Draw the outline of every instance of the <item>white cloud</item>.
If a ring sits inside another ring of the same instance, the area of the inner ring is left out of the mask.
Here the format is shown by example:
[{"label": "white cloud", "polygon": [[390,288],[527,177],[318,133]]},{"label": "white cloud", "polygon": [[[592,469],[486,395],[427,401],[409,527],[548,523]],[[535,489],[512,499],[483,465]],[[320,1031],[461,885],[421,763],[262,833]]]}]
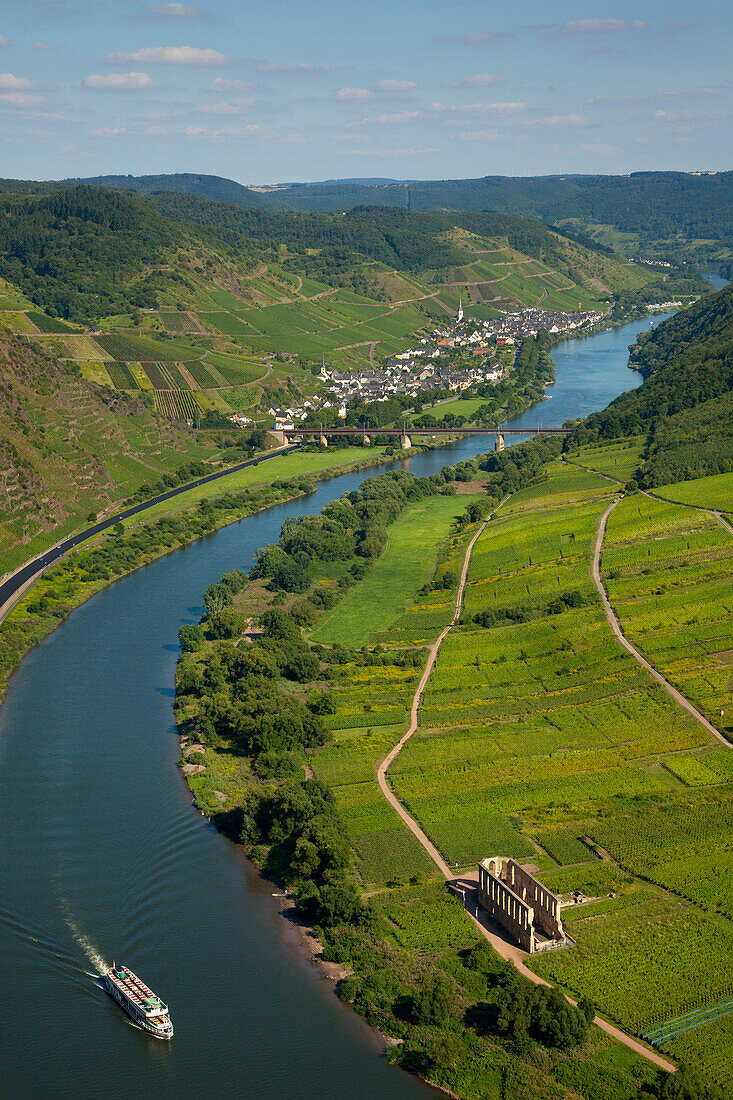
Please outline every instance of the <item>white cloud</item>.
[{"label": "white cloud", "polygon": [[144,130],[145,135],[158,136],[162,135],[166,133],[166,131],[164,127],[156,125],[147,126]]},{"label": "white cloud", "polygon": [[215,49],[186,46],[158,46],[144,48],[131,53],[122,51],[109,56],[108,61],[114,64],[122,64],[133,62],[175,64],[198,66],[224,66],[230,64],[230,60]]},{"label": "white cloud", "polygon": [[556,114],[532,120],[527,123],[527,125],[545,127],[582,126],[587,125],[589,120],[586,116],[575,114]]},{"label": "white cloud", "polygon": [[237,114],[254,103],[253,99],[247,99],[233,103],[225,101],[221,101],[210,105],[204,105],[199,108],[199,113],[218,115],[228,115]]},{"label": "white cloud", "polygon": [[10,45],[10,41],[4,36],[0,35],[0,48],[3,47],[8,46]]},{"label": "white cloud", "polygon": [[304,136],[300,134],[297,133],[286,136],[284,139],[284,141],[289,144],[296,145],[302,145],[306,144],[306,140]]},{"label": "white cloud", "polygon": [[341,100],[352,100],[361,101],[374,98],[374,92],[366,88],[356,87],[343,87],[336,92],[336,99]]},{"label": "white cloud", "polygon": [[97,129],[93,132],[95,137],[106,138],[115,137],[125,132],[123,127],[102,127]]},{"label": "white cloud", "polygon": [[31,88],[34,85],[26,78],[18,77],[11,73],[0,73],[0,89],[9,89],[18,90]]},{"label": "white cloud", "polygon": [[483,31],[465,35],[444,35],[436,36],[433,41],[441,44],[464,45],[468,46],[509,40],[515,37],[513,34],[505,32],[493,32]]},{"label": "white cloud", "polygon": [[622,19],[614,18],[586,18],[565,23],[559,29],[561,33],[569,34],[604,33],[631,30],[646,30],[648,25],[640,20],[634,20],[628,23]]},{"label": "white cloud", "polygon": [[24,109],[36,107],[45,103],[45,99],[41,96],[29,94],[17,91],[10,91],[8,92],[0,93],[0,101],[18,109]]},{"label": "white cloud", "polygon": [[416,82],[412,81],[392,79],[386,79],[379,82],[376,86],[377,90],[381,92],[403,92],[412,90],[418,87]]},{"label": "white cloud", "polygon": [[150,14],[160,17],[185,18],[196,18],[200,17],[202,13],[196,8],[191,5],[175,2],[153,6],[147,10]]},{"label": "white cloud", "polygon": [[516,112],[524,109],[525,105],[523,102],[511,102],[501,102],[487,103],[479,102],[463,106],[451,108],[451,110],[463,113],[471,113],[478,114],[487,113],[506,114]]},{"label": "white cloud", "polygon": [[89,88],[114,90],[127,89],[139,90],[154,87],[154,82],[146,72],[132,71],[127,73],[95,74],[88,76],[84,79],[84,86]]},{"label": "white cloud", "polygon": [[258,72],[274,73],[309,74],[331,71],[331,66],[327,65],[315,66],[309,63],[302,62],[294,65],[272,62],[268,62],[264,60],[247,59],[248,64],[252,65]]},{"label": "white cloud", "polygon": [[602,143],[581,143],[581,149],[586,152],[596,153],[603,156],[611,156],[617,153],[617,147],[610,144]]},{"label": "white cloud", "polygon": [[226,78],[216,77],[205,90],[215,92],[225,92],[242,90],[251,87],[250,83],[237,79],[230,80]]},{"label": "white cloud", "polygon": [[236,137],[249,136],[265,138],[269,138],[273,136],[272,132],[268,127],[264,127],[258,124],[250,124],[245,126],[225,127],[214,129],[203,126],[191,126],[183,128],[182,133],[189,137],[213,140],[222,140],[228,137]]},{"label": "white cloud", "polygon": [[687,110],[683,111],[669,111],[661,109],[654,112],[653,119],[657,121],[674,121],[691,120],[696,117],[693,112]]},{"label": "white cloud", "polygon": [[377,117],[377,122],[384,124],[404,123],[409,122],[419,117],[420,112],[416,110],[411,111],[406,111],[382,114]]},{"label": "white cloud", "polygon": [[504,82],[503,78],[487,73],[481,73],[461,78],[452,85],[456,88],[467,87],[482,87]]},{"label": "white cloud", "polygon": [[41,41],[33,43],[33,48],[38,50],[49,51],[53,49],[51,45],[47,43]]},{"label": "white cloud", "polygon": [[436,148],[427,148],[408,147],[403,148],[380,150],[346,150],[352,155],[375,157],[410,156],[436,153],[440,150]]},{"label": "white cloud", "polygon": [[466,131],[459,134],[460,139],[468,141],[476,141],[476,142],[497,140],[500,136],[497,131],[487,130],[478,130],[476,131]]}]

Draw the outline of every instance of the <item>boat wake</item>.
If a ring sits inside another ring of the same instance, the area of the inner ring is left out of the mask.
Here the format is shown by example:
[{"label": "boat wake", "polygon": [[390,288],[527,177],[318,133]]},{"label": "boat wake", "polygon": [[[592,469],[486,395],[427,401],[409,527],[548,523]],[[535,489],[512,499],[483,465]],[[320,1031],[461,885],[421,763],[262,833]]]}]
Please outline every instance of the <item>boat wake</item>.
[{"label": "boat wake", "polygon": [[109,966],[100,949],[85,932],[78,917],[74,912],[71,906],[65,899],[61,898],[61,906],[65,922],[75,942],[85,955],[94,969],[88,976],[96,978],[101,976],[108,970]]}]

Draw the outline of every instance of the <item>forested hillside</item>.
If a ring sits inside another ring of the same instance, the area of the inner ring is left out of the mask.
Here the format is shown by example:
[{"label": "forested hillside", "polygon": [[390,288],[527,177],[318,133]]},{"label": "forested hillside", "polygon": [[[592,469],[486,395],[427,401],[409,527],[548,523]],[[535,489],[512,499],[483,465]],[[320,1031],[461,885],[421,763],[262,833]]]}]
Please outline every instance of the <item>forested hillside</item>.
[{"label": "forested hillside", "polygon": [[[668,298],[673,286],[666,276],[530,220],[509,214],[410,213],[377,207],[325,214],[260,210],[190,194],[157,193],[146,196],[82,184],[61,187],[0,180],[0,204],[7,228],[0,260],[0,328],[24,337],[34,346],[78,367],[89,381],[133,395],[161,416],[214,426],[243,409],[260,415],[272,406],[296,403],[318,386],[314,378],[324,356],[335,369],[362,369],[410,347],[426,331],[454,316],[461,299],[467,316],[487,319],[529,304],[564,311],[627,309]],[[704,292],[706,283],[685,284],[691,292]]]},{"label": "forested hillside", "polygon": [[733,470],[733,287],[729,287],[688,307],[650,332],[642,333],[631,350],[631,360],[645,376],[644,385],[620,396],[603,411],[591,414],[575,432],[573,442],[603,441],[647,433],[647,442],[638,479],[644,487]]},{"label": "forested hillside", "polygon": [[[637,288],[655,276],[630,266],[590,241],[580,242],[529,219],[510,214],[410,213],[373,206],[355,208],[344,215],[265,211],[192,195],[156,192],[146,198],[85,184],[34,193],[20,187],[14,193],[8,180],[0,192],[0,210],[5,216],[4,248],[0,257],[0,274],[50,313],[83,323],[136,308],[155,308],[171,290],[190,305],[197,296],[190,277],[201,274],[204,282],[246,275],[259,263],[282,284],[281,272],[271,272],[271,264],[281,265],[294,276],[321,280],[325,286],[350,286],[361,293],[380,292],[380,267],[418,276],[424,285],[476,285],[502,281],[500,272],[472,267],[503,245],[565,278],[567,287],[579,286],[609,300],[615,293]],[[513,286],[508,299],[518,305],[527,303],[522,287]],[[233,269],[225,273],[218,269],[227,264]]]},{"label": "forested hillside", "polygon": [[193,194],[219,201],[269,209],[282,208],[275,194],[246,187],[232,180],[212,175],[188,173],[138,176],[128,175],[109,175],[61,181],[65,185],[86,184],[145,194],[163,192]]},{"label": "forested hillside", "polygon": [[151,265],[160,262],[175,240],[174,226],[136,196],[121,196],[117,192],[88,187],[74,187],[42,195],[22,196],[7,193],[0,197],[0,213],[3,219],[3,243],[0,271],[6,279],[18,285],[37,305],[57,316],[83,320],[123,311],[132,305],[144,307],[156,304],[154,294],[146,287],[131,288],[130,283]]},{"label": "forested hillside", "polygon": [[733,172],[706,173],[660,172],[639,172],[628,175],[517,177],[488,176],[476,179],[425,181],[334,181],[312,184],[286,184],[267,190],[253,190],[219,177],[180,175],[149,177],[99,176],[87,182],[146,192],[159,191],[184,192],[254,207],[314,211],[343,211],[363,204],[402,208],[410,210],[504,211],[584,230],[630,254],[679,255],[682,250],[697,258],[733,259]]}]

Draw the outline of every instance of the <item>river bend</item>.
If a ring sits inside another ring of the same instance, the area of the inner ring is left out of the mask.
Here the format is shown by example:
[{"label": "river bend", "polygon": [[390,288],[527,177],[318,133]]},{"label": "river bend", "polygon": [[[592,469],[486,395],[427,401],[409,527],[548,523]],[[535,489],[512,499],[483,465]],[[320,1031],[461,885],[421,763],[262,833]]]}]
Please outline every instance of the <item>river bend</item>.
[{"label": "river bend", "polygon": [[[412,1100],[433,1094],[426,1085],[388,1066],[374,1033],[334,997],[315,969],[291,949],[272,888],[252,871],[239,851],[194,811],[176,764],[179,754],[172,709],[178,628],[199,618],[202,593],[226,570],[249,567],[258,548],[276,539],[285,516],[309,514],[378,471],[370,470],[323,482],[310,497],[252,516],[160,559],[111,586],[86,603],[27,657],[13,679],[0,718],[0,1093],[17,1100],[88,1098],[171,1100],[240,1096],[308,1100]],[[627,346],[649,320],[556,347],[557,382],[547,391],[552,398],[518,417],[518,424],[551,426],[602,407],[641,378],[627,368]],[[170,1005],[177,1034],[169,1045],[136,1030],[93,981],[96,971],[114,958],[134,968]],[[493,438],[473,438],[410,460],[406,466],[421,476],[489,448]]]}]

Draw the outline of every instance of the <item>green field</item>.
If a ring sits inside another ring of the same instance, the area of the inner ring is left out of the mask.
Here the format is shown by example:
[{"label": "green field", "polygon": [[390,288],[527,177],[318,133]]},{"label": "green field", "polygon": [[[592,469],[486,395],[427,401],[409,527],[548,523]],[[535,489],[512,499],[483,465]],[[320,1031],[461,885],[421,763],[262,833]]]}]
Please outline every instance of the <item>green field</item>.
[{"label": "green field", "polygon": [[644,440],[638,437],[633,437],[614,444],[606,444],[583,448],[568,455],[570,460],[614,478],[623,483],[629,480],[640,463]]},{"label": "green field", "polygon": [[[489,629],[466,624],[453,630],[443,644],[420,710],[420,727],[389,770],[394,790],[450,863],[467,866],[496,851],[532,862],[550,888],[565,895],[580,888],[592,901],[567,913],[577,947],[536,957],[531,966],[578,996],[588,995],[632,1033],[721,997],[733,987],[733,913],[728,885],[733,869],[733,756],[674,704],[612,637],[588,574],[597,523],[615,487],[596,474],[555,462],[535,484],[511,497],[475,545],[464,606],[470,615],[489,609],[498,619]],[[625,629],[652,661],[710,716],[730,697],[730,585],[733,538],[711,516],[634,494],[612,512],[602,568]],[[314,769],[332,785],[367,884],[429,875],[422,855],[381,800],[372,771],[403,729],[415,680],[396,670],[363,668],[347,665],[334,685],[334,743],[314,756]],[[328,640],[378,641],[389,648],[428,643],[449,619],[449,605],[438,591],[422,596],[386,629],[376,623],[356,634],[346,606],[361,607],[361,589],[377,590],[378,567],[330,617]],[[638,444],[589,449],[580,459],[624,481],[636,459]],[[691,1064],[706,1064],[704,1027],[677,1043]],[[547,612],[565,592],[581,605]],[[722,1083],[727,1062],[719,1057],[709,1072]]]},{"label": "green field", "polygon": [[610,516],[602,563],[608,594],[625,632],[652,664],[704,713],[714,725],[733,738],[733,711],[731,707],[731,676],[726,655],[733,647],[731,616],[733,609],[733,535],[710,514],[695,508],[685,508],[637,494],[624,499]]},{"label": "green field", "polygon": [[692,481],[654,488],[653,492],[658,495],[682,503],[729,512],[733,510],[733,473],[725,473],[700,478]]},{"label": "green field", "polygon": [[436,565],[436,544],[447,536],[451,525],[467,502],[466,498],[438,496],[427,499],[408,511],[390,527],[388,547],[366,579],[343,598],[334,609],[321,619],[313,635],[313,641],[329,643],[335,641],[350,647],[359,647],[367,642],[376,631],[387,630],[404,606],[412,601],[418,589],[432,578]]},{"label": "green field", "polygon": [[[184,510],[214,495],[220,495],[266,484],[276,480],[295,478],[332,469],[339,472],[343,467],[385,454],[383,447],[364,448],[350,447],[333,451],[306,453],[296,452],[245,468],[211,485],[197,487],[152,507],[145,512],[143,522],[148,522],[163,515]],[[137,517],[124,521],[125,526],[132,526],[141,521]]]}]

